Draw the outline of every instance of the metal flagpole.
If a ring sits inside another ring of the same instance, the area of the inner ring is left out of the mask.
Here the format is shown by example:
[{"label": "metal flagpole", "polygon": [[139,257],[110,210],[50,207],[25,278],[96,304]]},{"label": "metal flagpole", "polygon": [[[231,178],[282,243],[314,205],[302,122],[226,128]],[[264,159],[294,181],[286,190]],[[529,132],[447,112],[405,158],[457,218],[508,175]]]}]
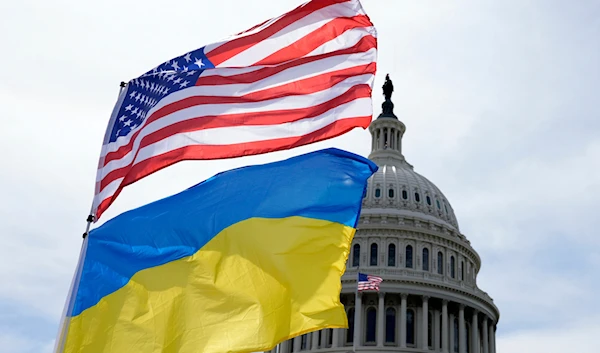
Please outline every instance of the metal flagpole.
[{"label": "metal flagpole", "polygon": [[360,330],[360,326],[361,325],[357,324],[359,319],[359,310],[362,310],[362,304],[359,309],[358,302],[360,298],[359,299],[358,283],[360,275],[360,257],[359,259],[359,263],[357,267],[357,274],[356,281],[357,279],[355,290],[355,310],[354,314],[353,343],[353,352],[356,352],[356,343],[359,338],[360,340],[360,332],[357,332],[357,326]]},{"label": "metal flagpole", "polygon": [[[95,219],[93,214],[94,208],[93,202],[88,216],[86,219],[86,226],[85,231],[82,236],[83,240],[75,272],[73,276],[61,318],[59,329],[55,343],[54,352],[59,353],[63,352],[68,330],[69,322],[68,317],[72,313],[74,304],[76,299],[84,261],[86,254],[88,242],[88,234],[92,224]],[[126,82],[121,82],[120,87],[118,100],[122,101],[124,97],[122,95],[123,91],[126,86]],[[111,116],[111,120],[109,124],[114,122],[114,119],[118,110],[116,106]],[[108,130],[105,135],[105,139],[110,132]]]}]

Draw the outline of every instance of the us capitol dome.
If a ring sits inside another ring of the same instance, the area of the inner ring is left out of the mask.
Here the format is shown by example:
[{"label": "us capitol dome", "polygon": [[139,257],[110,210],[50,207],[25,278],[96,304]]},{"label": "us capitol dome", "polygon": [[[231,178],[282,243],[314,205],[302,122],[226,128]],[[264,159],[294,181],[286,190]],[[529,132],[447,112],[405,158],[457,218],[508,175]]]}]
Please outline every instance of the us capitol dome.
[{"label": "us capitol dome", "polygon": [[[280,344],[279,353],[316,352],[405,352],[496,353],[495,333],[500,313],[491,297],[477,286],[477,275],[481,266],[481,259],[468,240],[461,232],[455,213],[448,199],[435,184],[416,172],[403,155],[402,138],[407,128],[394,113],[391,98],[393,86],[387,75],[383,88],[385,97],[382,113],[371,123],[369,130],[372,136],[370,159],[380,167],[370,179],[364,196],[358,230],[353,241],[346,271],[342,278],[341,301],[347,313],[349,329],[326,329],[306,334]],[[383,278],[379,291],[364,291],[357,294],[357,276],[358,272]]]}]

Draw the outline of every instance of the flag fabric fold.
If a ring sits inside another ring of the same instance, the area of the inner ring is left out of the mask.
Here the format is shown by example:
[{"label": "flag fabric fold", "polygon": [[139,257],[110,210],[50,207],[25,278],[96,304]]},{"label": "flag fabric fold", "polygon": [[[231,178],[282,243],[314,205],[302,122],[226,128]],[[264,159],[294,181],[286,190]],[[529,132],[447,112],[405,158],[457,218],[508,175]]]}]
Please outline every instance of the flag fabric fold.
[{"label": "flag fabric fold", "polygon": [[372,118],[371,92],[376,68],[377,46],[376,31],[358,0],[315,0],[307,3],[279,17],[272,19],[223,41],[205,46],[165,62],[128,83],[121,93],[107,128],[98,165],[92,213],[97,221],[124,187],[161,169],[183,160],[221,159],[264,153],[301,146],[341,135],[356,127],[367,128]]},{"label": "flag fabric fold", "polygon": [[360,213],[362,198],[368,179],[378,168],[368,159],[337,149],[326,149],[277,162],[226,171],[180,193],[119,215],[91,232],[87,238],[80,274],[73,291],[57,346],[60,353],[125,352],[154,353],[195,353],[252,352],[272,349],[279,342],[304,333],[328,327],[347,328],[347,320],[343,306],[340,302],[341,279]]}]

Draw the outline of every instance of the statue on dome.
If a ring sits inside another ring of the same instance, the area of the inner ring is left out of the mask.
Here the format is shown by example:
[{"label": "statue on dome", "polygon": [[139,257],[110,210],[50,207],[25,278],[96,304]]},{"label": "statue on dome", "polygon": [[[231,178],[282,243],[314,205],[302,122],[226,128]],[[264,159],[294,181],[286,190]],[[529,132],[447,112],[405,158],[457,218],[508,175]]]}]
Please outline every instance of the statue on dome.
[{"label": "statue on dome", "polygon": [[390,78],[389,79],[389,74],[386,74],[385,81],[384,85],[382,86],[383,90],[383,93],[385,97],[386,101],[390,101],[393,90],[393,84]]}]

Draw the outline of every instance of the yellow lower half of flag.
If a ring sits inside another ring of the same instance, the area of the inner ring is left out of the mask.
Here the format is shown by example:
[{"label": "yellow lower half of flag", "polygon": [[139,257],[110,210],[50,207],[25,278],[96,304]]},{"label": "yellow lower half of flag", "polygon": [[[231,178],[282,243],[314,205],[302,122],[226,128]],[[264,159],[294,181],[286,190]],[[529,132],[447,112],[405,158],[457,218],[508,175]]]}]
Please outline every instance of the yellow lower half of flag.
[{"label": "yellow lower half of flag", "polygon": [[303,217],[290,217],[282,219],[252,218],[230,226],[221,232],[195,254],[166,264],[137,272],[124,287],[102,298],[96,305],[69,319],[64,352],[107,353],[205,353],[244,352],[269,350],[283,340],[308,332],[327,327],[347,328],[347,318],[339,298],[342,276],[355,229],[338,223]]}]

